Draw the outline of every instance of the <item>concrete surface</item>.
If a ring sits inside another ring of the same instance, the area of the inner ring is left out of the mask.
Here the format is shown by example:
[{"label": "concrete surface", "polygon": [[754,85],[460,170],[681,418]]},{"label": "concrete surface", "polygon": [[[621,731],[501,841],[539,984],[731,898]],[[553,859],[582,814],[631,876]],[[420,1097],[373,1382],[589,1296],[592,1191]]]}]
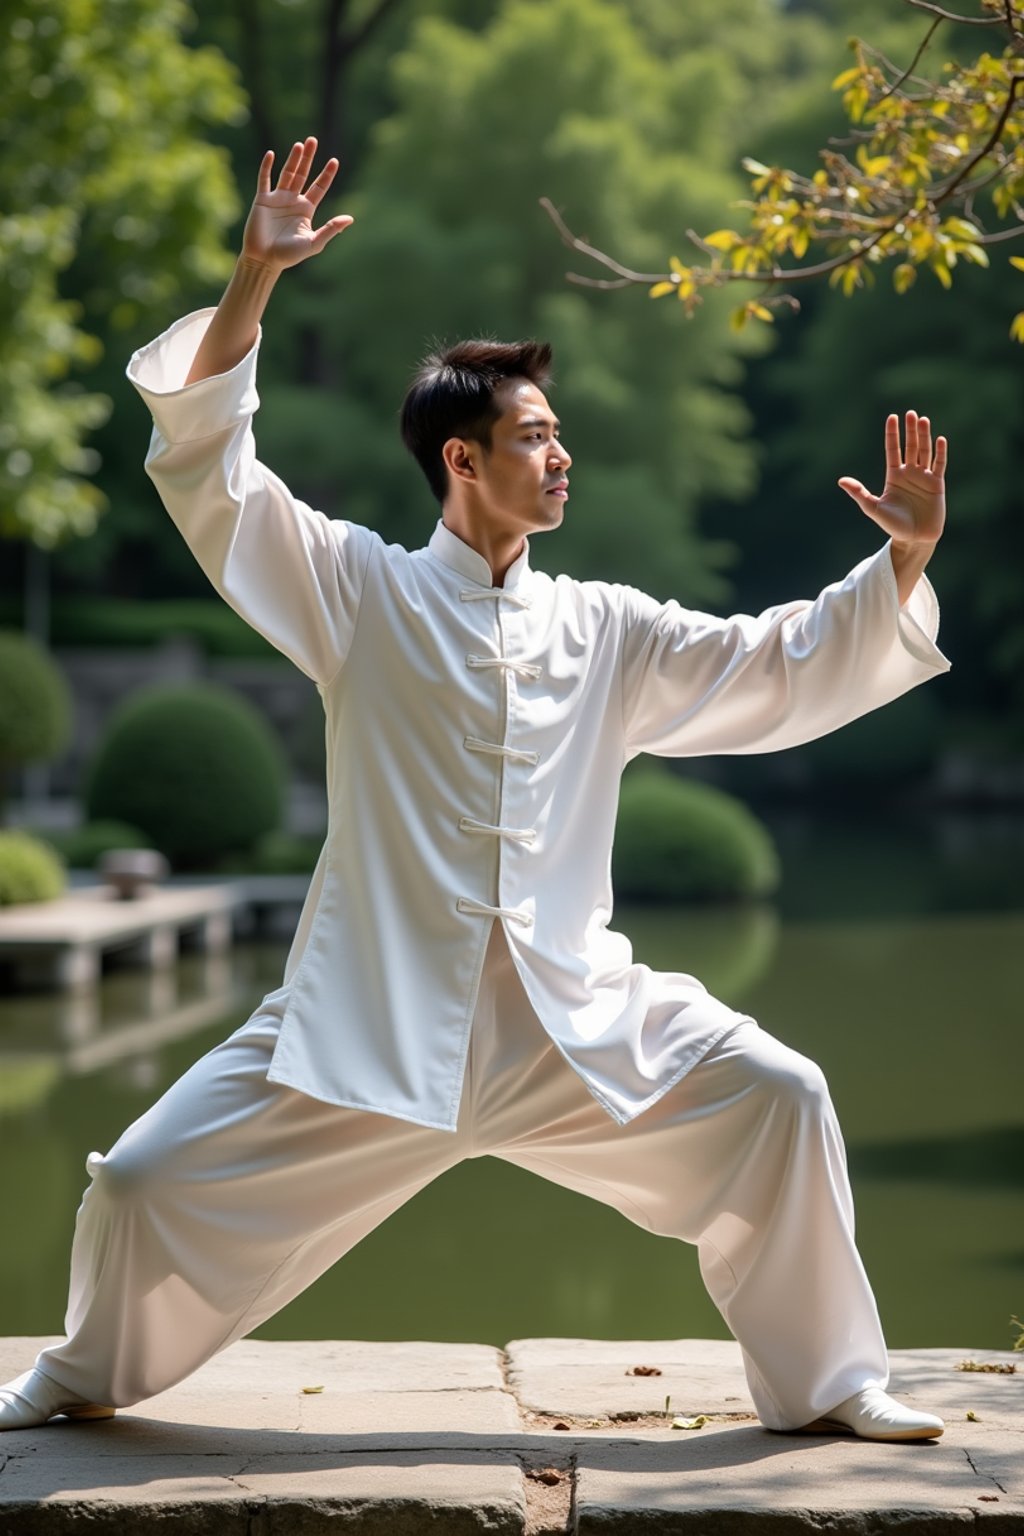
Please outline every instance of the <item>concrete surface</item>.
[{"label": "concrete surface", "polygon": [[[1024,1357],[967,1348],[894,1351],[892,1390],[903,1399],[946,1417],[947,1433],[936,1443],[884,1446],[844,1437],[771,1435],[754,1418],[736,1344],[728,1340],[612,1341],[538,1339],[513,1341],[505,1351],[469,1344],[348,1342],[238,1343],[179,1386],[100,1424],[56,1420],[42,1429],[0,1435],[0,1536],[52,1536],[78,1529],[129,1536],[158,1529],[169,1536],[313,1536],[350,1530],[362,1536],[531,1536],[687,1533],[693,1536],[820,1536],[821,1531],[852,1536],[951,1536],[984,1521],[984,1536],[1024,1536]],[[0,1381],[26,1368],[46,1339],[0,1339]],[[672,1430],[663,1412],[668,1395],[672,1414],[710,1416],[700,1430]],[[956,1368],[965,1360],[1016,1366],[1015,1374],[966,1373]]]}]

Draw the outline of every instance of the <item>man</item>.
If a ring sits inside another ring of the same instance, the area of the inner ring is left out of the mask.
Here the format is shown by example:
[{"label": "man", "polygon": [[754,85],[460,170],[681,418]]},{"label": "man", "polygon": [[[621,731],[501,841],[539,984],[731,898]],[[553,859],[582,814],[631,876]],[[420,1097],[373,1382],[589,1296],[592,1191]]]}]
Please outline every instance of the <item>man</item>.
[{"label": "man", "polygon": [[853,1235],[853,1211],[840,1132],[820,1069],[708,994],[696,977],[634,965],[628,941],[611,931],[610,851],[621,768],[641,750],[671,756],[776,750],[828,732],[950,667],[935,645],[939,608],[923,570],[943,529],[945,445],[916,414],[886,423],[887,486],[879,499],[849,478],[840,482],[889,541],[817,598],[725,620],[655,601],[630,587],[541,576],[529,566],[529,538],[562,523],[572,462],[544,392],[551,350],[538,343],[464,342],[424,362],[403,403],[402,432],[443,509],[428,546],[413,553],[301,504],[255,457],[252,423],[260,318],[281,270],[317,253],[352,220],[341,214],[314,232],[311,221],[338,168],[333,159],[307,187],[317,145],[294,144],[272,190],[272,152],[264,157],[237,267],[217,309],[188,316],[133,356],[128,373],[155,415],[147,469],[200,564],[226,600],[318,683],[326,714],[330,825],[279,988],[102,1155],[93,1152],[73,1250],[66,1339],[0,1392],[0,1428],[34,1426],[59,1413],[98,1418],[170,1386],[274,1313],[398,1206],[458,1159],[491,1153],[610,1203],[635,1222],[697,1245],[702,1276],[740,1346],[760,1419],[773,1431],[836,1430],[872,1439],[930,1439],[943,1423],[889,1397],[885,1341]]}]

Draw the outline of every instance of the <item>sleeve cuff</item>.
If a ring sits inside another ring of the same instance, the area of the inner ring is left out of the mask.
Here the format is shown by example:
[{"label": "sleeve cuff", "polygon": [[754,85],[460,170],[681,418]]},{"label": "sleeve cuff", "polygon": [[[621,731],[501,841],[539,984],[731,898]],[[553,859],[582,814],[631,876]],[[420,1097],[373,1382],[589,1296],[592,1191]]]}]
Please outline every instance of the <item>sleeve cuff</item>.
[{"label": "sleeve cuff", "polygon": [[211,307],[191,312],[131,355],[125,374],[145,402],[161,435],[169,442],[189,441],[208,436],[248,420],[260,406],[255,380],[257,354],[262,340],[262,326],[251,349],[230,371],[185,386],[184,381],[215,309]]},{"label": "sleeve cuff", "polygon": [[880,566],[896,617],[898,634],[905,649],[918,661],[939,671],[951,670],[951,663],[935,644],[939,628],[940,612],[936,593],[926,574],[922,573],[905,604],[900,605],[898,586],[892,560],[890,539],[869,561],[877,561]]}]

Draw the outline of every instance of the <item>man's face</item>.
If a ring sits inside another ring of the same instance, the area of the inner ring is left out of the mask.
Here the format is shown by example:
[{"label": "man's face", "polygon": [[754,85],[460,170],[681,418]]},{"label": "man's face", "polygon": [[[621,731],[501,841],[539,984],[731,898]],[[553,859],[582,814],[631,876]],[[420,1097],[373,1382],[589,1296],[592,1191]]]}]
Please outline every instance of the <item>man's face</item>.
[{"label": "man's face", "polygon": [[540,389],[524,379],[504,383],[495,397],[502,412],[491,428],[491,449],[470,440],[464,442],[474,467],[474,501],[494,532],[528,535],[557,527],[563,519],[567,493],[567,472],[572,460],[559,438],[559,424]]}]

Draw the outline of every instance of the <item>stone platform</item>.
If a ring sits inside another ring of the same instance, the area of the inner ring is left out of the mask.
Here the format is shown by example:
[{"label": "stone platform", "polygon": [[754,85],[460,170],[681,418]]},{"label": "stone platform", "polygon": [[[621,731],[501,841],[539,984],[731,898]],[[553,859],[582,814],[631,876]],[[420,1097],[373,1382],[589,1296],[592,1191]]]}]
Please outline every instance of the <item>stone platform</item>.
[{"label": "stone platform", "polygon": [[[1024,1356],[958,1348],[893,1351],[891,1388],[901,1399],[946,1418],[945,1436],[924,1444],[877,1445],[847,1437],[776,1435],[765,1430],[753,1415],[735,1342],[699,1340],[613,1341],[534,1339],[510,1342],[505,1351],[473,1344],[332,1342],[237,1343],[183,1384],[105,1422],[78,1425],[60,1419],[40,1430],[0,1434],[0,1536],[49,1536],[85,1529],[93,1536],[159,1531],[167,1536],[316,1536],[351,1531],[363,1536],[599,1536],[743,1536],[762,1531],[771,1535],[958,1536],[980,1527],[982,1536],[1024,1536]],[[0,1381],[26,1368],[44,1339],[0,1339]],[[964,1361],[1016,1370],[965,1372]],[[677,1415],[700,1427],[670,1428]]]}]

